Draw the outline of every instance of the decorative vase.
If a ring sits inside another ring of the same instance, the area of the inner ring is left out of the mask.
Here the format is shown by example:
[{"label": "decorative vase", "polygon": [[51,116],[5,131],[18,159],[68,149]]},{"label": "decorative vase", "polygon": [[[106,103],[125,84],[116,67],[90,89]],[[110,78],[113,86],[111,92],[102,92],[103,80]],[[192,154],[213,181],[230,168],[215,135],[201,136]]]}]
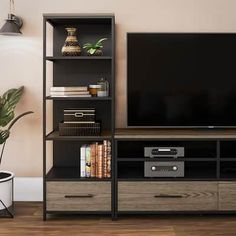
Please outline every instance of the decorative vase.
[{"label": "decorative vase", "polygon": [[14,174],[10,172],[6,171],[0,171],[0,212],[4,211],[9,208],[12,207],[13,203],[13,182]]},{"label": "decorative vase", "polygon": [[70,27],[72,28],[66,28],[68,35],[65,41],[64,46],[63,46],[61,51],[63,56],[77,56],[81,55],[81,48],[78,42],[76,35],[76,30],[78,29]]}]

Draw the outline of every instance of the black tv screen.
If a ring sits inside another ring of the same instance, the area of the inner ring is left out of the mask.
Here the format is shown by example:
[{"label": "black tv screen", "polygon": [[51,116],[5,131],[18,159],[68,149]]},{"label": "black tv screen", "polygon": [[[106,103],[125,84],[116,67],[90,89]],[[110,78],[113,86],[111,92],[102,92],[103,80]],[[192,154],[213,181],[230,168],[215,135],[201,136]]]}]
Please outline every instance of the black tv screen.
[{"label": "black tv screen", "polygon": [[128,45],[128,79],[127,85],[128,93],[128,126],[159,127],[229,127],[236,126],[236,34],[232,33],[128,33],[127,37]]}]

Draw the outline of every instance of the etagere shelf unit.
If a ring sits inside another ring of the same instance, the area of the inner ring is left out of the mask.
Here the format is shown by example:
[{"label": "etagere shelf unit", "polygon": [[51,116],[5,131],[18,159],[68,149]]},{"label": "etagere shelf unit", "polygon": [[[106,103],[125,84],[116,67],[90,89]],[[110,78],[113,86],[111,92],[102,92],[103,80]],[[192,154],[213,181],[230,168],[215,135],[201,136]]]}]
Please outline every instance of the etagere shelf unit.
[{"label": "etagere shelf unit", "polygon": [[[80,147],[84,144],[89,144],[93,142],[101,142],[108,139],[111,143],[113,153],[113,142],[115,123],[114,112],[115,108],[115,17],[111,14],[44,14],[43,19],[43,156],[44,202],[43,217],[46,221],[47,214],[70,213],[82,214],[87,213],[94,213],[111,214],[114,212],[113,205],[112,183],[114,179],[113,174],[109,179],[85,178],[80,178]],[[101,127],[102,131],[100,136],[60,136],[58,129],[59,122],[63,120],[63,110],[66,108],[95,108],[97,120],[101,121]],[[109,83],[109,97],[52,97],[48,94],[50,87],[48,82],[51,78],[51,86],[87,86],[90,84],[96,84],[101,77],[105,77]],[[67,36],[66,27],[76,27],[78,31],[78,40],[82,48],[83,43],[94,42],[101,38],[108,38],[104,44],[103,52],[103,56],[87,56],[84,50],[80,56],[62,56],[61,49]],[[52,55],[48,55],[48,45],[52,46]],[[52,78],[48,75],[51,67],[52,69]],[[112,155],[111,165],[113,170],[114,163]],[[51,143],[51,154],[49,148]]]}]

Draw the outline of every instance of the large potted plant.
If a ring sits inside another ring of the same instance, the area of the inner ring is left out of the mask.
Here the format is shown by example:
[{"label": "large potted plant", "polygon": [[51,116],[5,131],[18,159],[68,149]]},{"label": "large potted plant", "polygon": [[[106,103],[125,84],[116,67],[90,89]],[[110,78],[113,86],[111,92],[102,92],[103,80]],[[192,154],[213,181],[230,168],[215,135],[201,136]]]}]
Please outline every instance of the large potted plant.
[{"label": "large potted plant", "polygon": [[[7,140],[10,136],[11,130],[13,126],[19,119],[28,114],[33,113],[32,111],[25,112],[15,117],[15,108],[21,97],[22,96],[24,87],[23,86],[17,89],[10,89],[3,94],[0,98],[0,146],[1,150],[0,155],[0,165],[1,167],[1,163],[3,156],[3,155]],[[0,169],[0,211],[7,210],[9,214],[10,213],[8,210],[12,205],[12,186],[13,182],[14,174],[8,171],[4,171]]]}]

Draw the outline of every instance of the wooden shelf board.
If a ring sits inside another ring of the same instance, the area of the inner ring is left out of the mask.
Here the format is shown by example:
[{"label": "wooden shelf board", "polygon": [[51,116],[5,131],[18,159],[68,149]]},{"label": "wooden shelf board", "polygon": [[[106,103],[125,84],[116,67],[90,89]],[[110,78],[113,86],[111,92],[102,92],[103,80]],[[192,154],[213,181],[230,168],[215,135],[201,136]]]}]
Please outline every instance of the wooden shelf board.
[{"label": "wooden shelf board", "polygon": [[101,136],[61,136],[59,135],[59,131],[53,131],[46,136],[46,140],[54,140],[71,141],[81,140],[88,141],[101,141],[105,139],[111,139],[111,132],[106,131],[102,132]]},{"label": "wooden shelf board", "polygon": [[215,130],[209,129],[150,129],[143,129],[137,128],[139,129],[131,128],[125,128],[123,129],[117,129],[115,133],[115,138],[120,139],[236,139],[236,129],[213,129]]}]

